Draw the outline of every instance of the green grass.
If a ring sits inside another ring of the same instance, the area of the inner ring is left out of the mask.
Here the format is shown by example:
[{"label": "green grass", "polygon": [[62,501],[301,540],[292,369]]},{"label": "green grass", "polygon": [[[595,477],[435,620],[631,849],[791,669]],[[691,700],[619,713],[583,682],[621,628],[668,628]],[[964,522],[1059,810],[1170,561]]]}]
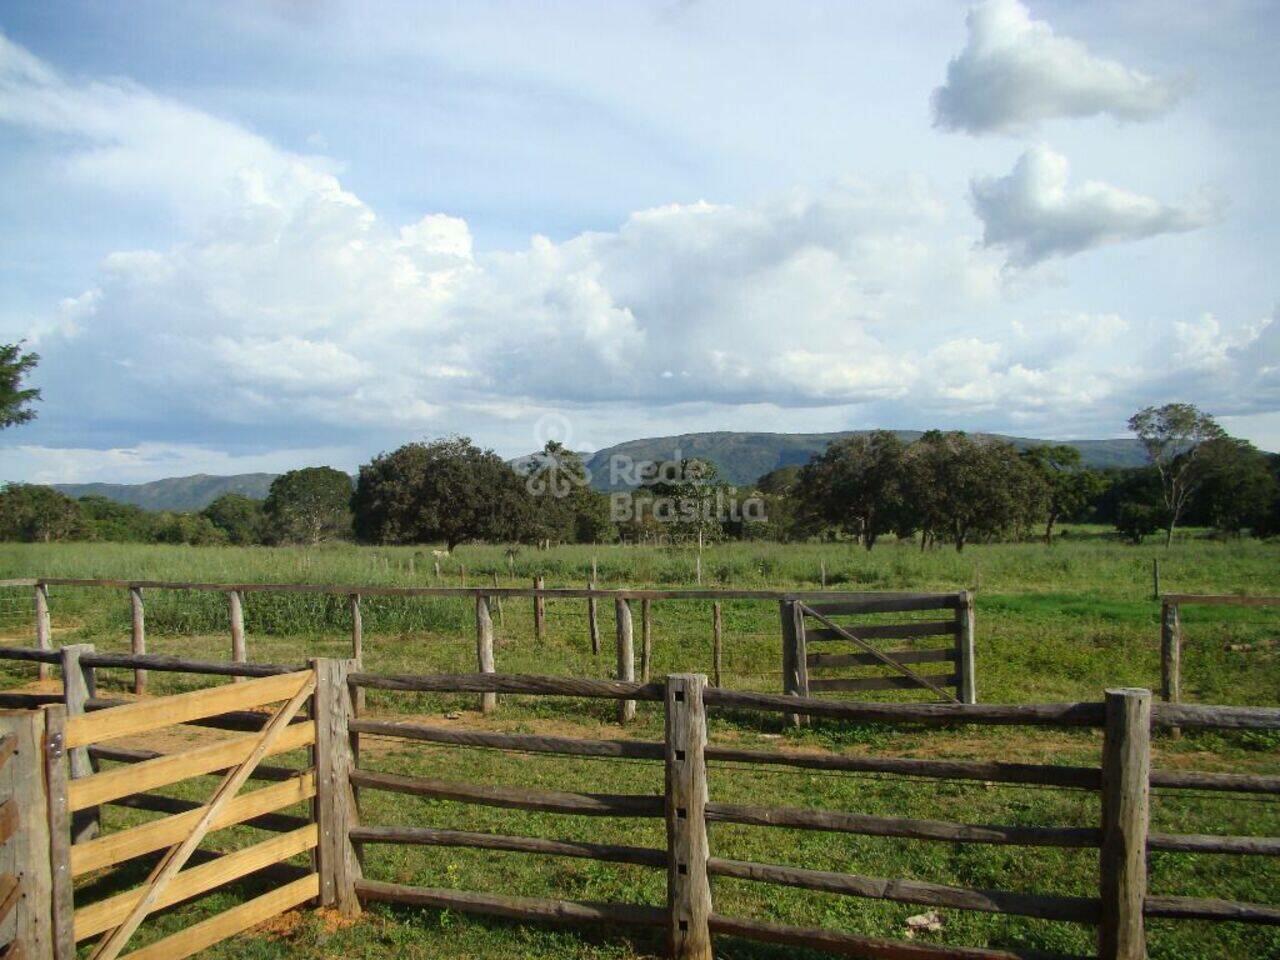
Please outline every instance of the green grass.
[{"label": "green grass", "polygon": [[[1183,539],[1171,549],[1126,546],[1082,529],[1051,549],[1038,544],[975,546],[958,555],[887,543],[870,554],[844,545],[721,545],[703,555],[704,586],[816,589],[824,564],[833,589],[978,589],[978,694],[986,703],[1097,699],[1108,685],[1159,686],[1159,607],[1151,599],[1151,561],[1159,557],[1165,591],[1280,594],[1280,546],[1263,543]],[[967,886],[1088,895],[1096,890],[1096,852],[935,843],[714,825],[714,855]],[[357,926],[336,928],[311,914],[287,931],[239,938],[210,951],[214,957],[440,957],[618,958],[655,955],[659,945],[642,937],[501,923],[444,911],[375,908]],[[65,576],[407,585],[434,583],[430,551],[405,548],[241,549],[81,545],[0,546],[0,577]],[[1090,825],[1097,823],[1097,797],[1086,792],[718,766],[710,774],[715,799],[992,823]],[[712,742],[825,749],[854,753],[1096,764],[1100,742],[1097,732],[975,728],[946,730],[822,723],[800,732],[784,730],[775,718],[716,714],[711,725]],[[506,853],[370,846],[366,871],[373,877],[416,884],[579,899],[661,903],[665,878],[641,868]],[[1268,705],[1280,703],[1280,611],[1190,607],[1185,610],[1184,696],[1191,701]],[[472,749],[370,742],[364,762],[378,769],[487,783],[585,791],[659,793],[662,768],[651,763],[515,755]],[[503,547],[465,547],[444,563],[445,582],[492,583],[526,585],[540,572],[551,586],[583,584],[596,556],[602,586],[692,585],[695,554],[684,549],[575,547],[517,553],[512,574]],[[378,672],[473,671],[472,610],[464,599],[364,599],[365,665]],[[661,822],[544,815],[366,793],[366,822],[414,824],[654,846],[662,845]],[[612,669],[612,608],[600,606],[604,654],[589,652],[584,601],[551,602],[547,642],[533,642],[531,601],[506,601],[496,632],[500,671],[607,677]],[[475,714],[475,697],[370,693],[371,709],[499,730],[616,737],[612,702],[505,697],[494,719]],[[714,881],[718,912],[895,938],[919,908],[733,881]],[[349,623],[345,604],[319,595],[250,595],[245,608],[251,659],[276,662],[346,654]],[[1280,865],[1264,858],[1161,854],[1152,857],[1153,892],[1280,902]],[[1153,830],[1280,836],[1280,807],[1274,798],[1159,790],[1153,804]],[[221,596],[147,592],[149,647],[154,652],[222,658],[229,647]],[[725,682],[736,688],[776,691],[780,683],[776,605],[730,600],[725,603]],[[1090,952],[1092,930],[1074,925],[944,910],[945,930],[924,938],[950,944]],[[1280,773],[1280,737],[1228,731],[1157,740],[1157,766]],[[1280,957],[1277,930],[1234,924],[1153,922],[1150,953],[1156,958]],[[129,606],[121,591],[52,588],[50,601],[57,639],[126,649]],[[711,669],[710,604],[672,601],[654,603],[655,673]],[[228,892],[173,911],[143,927],[142,943],[234,902]],[[30,590],[0,594],[0,634],[29,637]],[[790,951],[722,939],[717,956],[761,960],[795,955]],[[658,740],[662,725],[659,706],[643,703],[629,735]],[[152,673],[154,689],[165,693],[198,684],[198,679]],[[0,681],[12,686],[30,680],[30,667],[0,665]],[[262,835],[239,827],[218,835],[224,848]],[[142,815],[112,808],[110,825],[134,822]],[[128,679],[118,672],[100,679],[109,690]],[[188,785],[192,797],[207,794],[211,780]]]}]

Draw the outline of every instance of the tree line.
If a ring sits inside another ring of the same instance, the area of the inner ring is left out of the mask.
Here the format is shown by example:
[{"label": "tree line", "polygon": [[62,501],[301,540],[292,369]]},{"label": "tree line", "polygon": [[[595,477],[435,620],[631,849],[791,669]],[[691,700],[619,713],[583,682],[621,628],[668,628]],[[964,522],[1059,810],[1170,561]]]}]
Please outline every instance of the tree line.
[{"label": "tree line", "polygon": [[275,479],[265,501],[226,493],[198,513],[154,512],[94,496],[74,500],[49,487],[12,483],[0,492],[0,539],[25,541],[82,540],[238,545],[317,544],[338,539],[381,544],[443,543],[449,549],[468,541],[541,543],[708,542],[724,539],[799,541],[816,538],[857,542],[869,550],[886,538],[917,541],[922,549],[944,545],[960,550],[975,542],[1039,539],[1051,544],[1061,523],[1108,523],[1125,539],[1136,543],[1160,531],[1168,543],[1179,524],[1208,527],[1223,534],[1268,537],[1280,533],[1280,459],[1228,435],[1211,417],[1186,404],[1140,410],[1129,422],[1148,455],[1147,467],[1095,471],[1084,466],[1078,449],[1064,445],[1042,445],[1020,450],[1006,442],[935,430],[908,444],[886,430],[837,441],[806,464],[774,470],[745,490],[723,482],[714,463],[693,459],[651,466],[639,488],[617,497],[591,489],[581,457],[556,443],[514,465],[462,436],[408,444],[365,463],[355,479],[329,466],[293,470]]}]

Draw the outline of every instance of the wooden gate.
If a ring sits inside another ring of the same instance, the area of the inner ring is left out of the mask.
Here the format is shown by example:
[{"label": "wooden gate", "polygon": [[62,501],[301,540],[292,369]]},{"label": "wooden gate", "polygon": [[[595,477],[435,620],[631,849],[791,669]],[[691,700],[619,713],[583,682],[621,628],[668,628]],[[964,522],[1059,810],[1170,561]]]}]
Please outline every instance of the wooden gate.
[{"label": "wooden gate", "polygon": [[[281,816],[279,811],[316,798],[315,770],[271,767],[273,785],[245,793],[240,792],[265,758],[312,747],[316,742],[316,722],[299,714],[316,689],[315,669],[270,676],[68,716],[62,705],[44,711],[52,885],[52,954],[55,960],[72,960],[78,942],[98,938],[89,955],[93,960],[116,960],[149,914],[317,849],[319,833],[312,806],[305,819]],[[309,868],[287,868],[302,874],[274,889],[126,955],[137,960],[178,960],[317,897],[320,886],[314,852]],[[197,724],[250,731],[170,752],[99,746],[105,742],[147,734],[149,743],[161,729],[180,724]],[[142,885],[83,904],[74,881],[158,852],[162,853]],[[252,821],[256,825],[286,823],[286,833],[221,855],[197,850],[211,832]],[[169,811],[172,815],[110,833],[98,832],[94,813],[106,803]],[[223,772],[221,781],[204,802],[145,793],[193,778]],[[127,766],[94,769],[103,760],[133,760]],[[187,867],[199,851],[198,865]]]},{"label": "wooden gate", "polygon": [[[940,594],[883,594],[832,601],[813,601],[801,598],[788,598],[782,606],[784,693],[800,696],[839,692],[861,692],[891,690],[927,690],[946,702],[976,703],[973,642],[974,624],[972,596],[967,592]],[[865,622],[866,616],[936,610],[947,611],[947,619],[913,619],[902,622]],[[867,667],[884,669],[872,675],[815,677],[818,672]],[[876,641],[909,641],[909,645],[885,648]],[[942,647],[928,643],[932,637],[947,637],[951,642]],[[934,672],[933,663],[950,667],[948,672]],[[862,617],[864,622],[849,621],[849,617]],[[810,653],[811,643],[820,649]]]}]

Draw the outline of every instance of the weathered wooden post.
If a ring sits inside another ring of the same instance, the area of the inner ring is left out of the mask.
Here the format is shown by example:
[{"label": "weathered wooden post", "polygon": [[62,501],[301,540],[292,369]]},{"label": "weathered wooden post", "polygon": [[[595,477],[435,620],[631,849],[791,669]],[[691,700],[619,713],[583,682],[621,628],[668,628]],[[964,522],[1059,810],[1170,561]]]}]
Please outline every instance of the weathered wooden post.
[{"label": "weathered wooden post", "polygon": [[[617,679],[626,682],[633,682],[635,677],[633,626],[629,600],[618,596],[615,600]],[[618,712],[620,723],[625,724],[634,720],[636,709],[636,700],[620,700]]]},{"label": "weathered wooden post", "polygon": [[[142,589],[138,587],[131,587],[129,591],[131,611],[131,652],[136,656],[142,656],[146,654],[145,626],[145,613]],[[133,690],[134,694],[140,696],[146,694],[147,678],[147,671],[142,668],[135,668]]]},{"label": "weathered wooden post", "polygon": [[315,659],[310,662],[318,677],[314,697],[316,778],[317,794],[315,806],[319,837],[317,863],[320,876],[320,899],[323,906],[336,907],[343,917],[357,917],[361,911],[354,884],[361,875],[361,867],[350,838],[350,830],[358,824],[358,814],[350,777],[354,762],[349,724],[354,709],[347,677],[357,666],[351,660]]},{"label": "weathered wooden post", "polygon": [[1101,899],[1101,921],[1099,927],[1099,960],[1146,960],[1143,909],[1147,891],[1146,855],[1149,813],[1151,693],[1143,689],[1126,688],[1105,691],[1106,721],[1102,763],[1102,845],[1100,855]]},{"label": "weathered wooden post", "polygon": [[538,641],[544,640],[546,631],[545,614],[545,601],[540,592],[544,587],[544,577],[540,575],[534,578],[533,584],[535,592],[533,604],[534,608],[535,636]]},{"label": "weathered wooden post", "polygon": [[1161,596],[1160,569],[1160,563],[1159,558],[1153,558],[1153,599],[1160,600]]},{"label": "weathered wooden post", "polygon": [[641,654],[641,681],[647,684],[651,678],[652,656],[652,621],[651,600],[646,597],[641,600],[642,637]]},{"label": "weathered wooden post", "polygon": [[[232,645],[232,660],[237,663],[243,663],[247,661],[243,614],[242,594],[234,590],[227,593]],[[237,677],[235,682],[242,682],[244,678]]]},{"label": "weathered wooden post", "polygon": [[[479,594],[476,598],[476,635],[478,668],[481,673],[495,674],[493,625],[490,610],[490,598]],[[496,709],[497,695],[492,692],[483,692],[481,696],[481,709],[483,714],[490,714]]]},{"label": "weathered wooden post", "polygon": [[961,703],[972,704],[977,703],[976,686],[976,666],[975,643],[976,619],[974,597],[972,591],[962,591],[959,595],[959,601],[956,611],[956,659],[957,695]]},{"label": "weathered wooden post", "polygon": [[[588,623],[591,648],[593,655],[598,656],[600,652],[600,638],[598,616],[598,605],[596,596],[592,595],[588,597]],[[593,592],[596,588],[596,582],[592,580],[587,583],[587,589]]]},{"label": "weathered wooden post", "polygon": [[[81,664],[81,656],[95,652],[94,644],[71,644],[60,647],[65,709],[68,719],[86,713],[88,700],[96,696],[96,677],[93,668]],[[72,842],[77,843],[92,839],[99,833],[101,818],[100,808],[95,807],[75,812],[71,819]],[[81,746],[68,751],[70,779],[80,779],[94,774],[94,766],[91,760],[88,747]]]},{"label": "weathered wooden post", "polygon": [[707,870],[709,851],[705,812],[708,795],[704,755],[707,737],[703,693],[707,680],[704,675],[680,674],[667,677],[665,695],[665,790],[668,868],[668,957],[678,960],[713,960],[709,923],[712,910],[711,893]]},{"label": "weathered wooden post", "polygon": [[[782,649],[782,672],[783,694],[787,696],[799,696],[799,676],[797,664],[796,601],[789,599],[783,599],[779,603]],[[800,714],[790,713],[785,715],[785,722],[792,726],[800,726]]]},{"label": "weathered wooden post", "polygon": [[349,605],[352,622],[351,642],[352,646],[352,659],[362,665],[363,628],[362,621],[361,596],[357,592],[349,595]]},{"label": "weathered wooden post", "polygon": [[717,600],[713,605],[713,685],[718,688],[722,686],[722,634],[723,630],[722,613],[722,604]]},{"label": "weathered wooden post", "polygon": [[13,944],[8,955],[30,959],[51,957],[50,899],[51,895],[48,807],[43,757],[45,722],[45,711],[32,710],[0,714],[0,735],[14,737],[12,753],[0,768],[0,816],[14,818],[16,825],[0,848],[0,873],[18,878],[19,885],[12,911]]},{"label": "weathered wooden post", "polygon": [[[499,625],[505,629],[505,620],[503,606],[503,600],[501,595],[495,594],[493,599],[497,612]],[[500,588],[499,577],[498,573],[495,569],[492,576],[493,582],[494,589]]]},{"label": "weathered wooden post", "polygon": [[[40,582],[34,586],[34,611],[36,647],[42,650],[51,650],[51,622],[48,603],[48,589],[46,583]],[[38,678],[43,681],[49,679],[49,665],[43,662],[38,665]]]},{"label": "weathered wooden post", "polygon": [[76,960],[76,946],[73,917],[74,905],[70,855],[71,822],[69,809],[65,752],[66,707],[60,703],[44,707],[45,733],[43,751],[47,803],[50,873],[50,901],[52,960]]},{"label": "weathered wooden post", "polygon": [[[1182,645],[1179,604],[1164,601],[1161,610],[1161,697],[1163,701],[1173,703],[1180,702],[1181,645]],[[1175,739],[1180,737],[1182,731],[1177,727],[1169,727],[1169,735]]]}]

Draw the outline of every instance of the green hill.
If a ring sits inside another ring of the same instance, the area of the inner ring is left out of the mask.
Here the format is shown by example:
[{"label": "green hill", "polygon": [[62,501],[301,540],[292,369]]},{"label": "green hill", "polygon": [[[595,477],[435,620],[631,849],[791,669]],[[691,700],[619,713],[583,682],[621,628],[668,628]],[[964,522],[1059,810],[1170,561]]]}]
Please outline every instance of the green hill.
[{"label": "green hill", "polygon": [[135,505],[148,510],[196,511],[202,509],[224,493],[237,493],[257,499],[265,499],[270,486],[277,475],[268,473],[252,473],[230,476],[220,476],[201,474],[136,484],[89,483],[79,484],[54,484],[54,488],[72,497],[101,496],[114,501]]}]

